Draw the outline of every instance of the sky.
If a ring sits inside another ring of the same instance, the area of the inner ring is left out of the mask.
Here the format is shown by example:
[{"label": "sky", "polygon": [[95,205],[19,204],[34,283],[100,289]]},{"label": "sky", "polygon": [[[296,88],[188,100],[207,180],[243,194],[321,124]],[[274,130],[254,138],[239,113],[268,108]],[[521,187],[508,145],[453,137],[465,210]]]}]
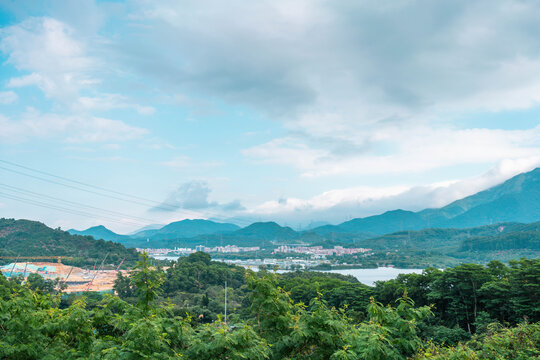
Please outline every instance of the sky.
[{"label": "sky", "polygon": [[534,1],[370,1],[274,0],[186,1],[182,0],[70,1],[0,0],[0,217],[40,220],[53,227],[82,229],[101,224],[122,234],[150,224],[163,224],[186,218],[204,218],[246,225],[254,221],[273,221],[299,229],[326,222],[335,223],[399,208],[412,211],[441,206],[490,187],[540,165],[540,3]]}]

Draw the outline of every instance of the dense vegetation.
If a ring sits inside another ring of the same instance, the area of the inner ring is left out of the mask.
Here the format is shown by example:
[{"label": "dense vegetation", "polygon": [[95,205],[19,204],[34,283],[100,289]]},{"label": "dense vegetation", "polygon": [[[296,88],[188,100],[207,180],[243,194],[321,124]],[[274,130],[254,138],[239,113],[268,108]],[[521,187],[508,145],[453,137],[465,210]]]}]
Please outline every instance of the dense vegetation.
[{"label": "dense vegetation", "polygon": [[[137,259],[137,252],[133,249],[126,249],[123,245],[109,241],[95,240],[89,236],[72,235],[59,229],[52,229],[39,222],[26,220],[19,220],[0,218],[0,256],[21,256],[21,260],[26,256],[63,256],[74,257],[70,260],[66,259],[62,263],[78,266],[93,266],[97,261],[101,262],[107,255],[107,264],[113,264],[118,265],[124,258],[126,266],[133,265]],[[1,265],[15,260],[0,260]]]},{"label": "dense vegetation", "polygon": [[[11,359],[174,359],[407,359],[532,359],[540,356],[539,283],[540,260],[522,260],[511,263],[509,267],[497,262],[484,266],[469,264],[443,271],[429,269],[420,275],[403,275],[395,280],[379,283],[373,288],[360,284],[355,278],[320,273],[302,272],[277,275],[263,271],[258,273],[246,272],[240,268],[211,261],[207,254],[197,253],[180,260],[165,270],[152,266],[148,257],[143,257],[129,277],[118,276],[116,288],[119,295],[60,296],[57,284],[35,277],[22,284],[22,278],[0,279],[0,357]],[[224,281],[228,283],[228,322],[223,319]]]}]

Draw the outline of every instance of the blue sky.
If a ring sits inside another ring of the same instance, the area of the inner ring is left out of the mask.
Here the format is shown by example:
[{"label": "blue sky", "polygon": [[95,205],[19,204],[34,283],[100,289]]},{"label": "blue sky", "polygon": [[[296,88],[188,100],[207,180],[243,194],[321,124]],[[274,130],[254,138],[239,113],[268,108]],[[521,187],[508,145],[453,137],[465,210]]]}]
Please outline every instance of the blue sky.
[{"label": "blue sky", "polygon": [[376,2],[368,1],[68,1],[1,1],[0,6],[0,161],[0,198],[0,216],[36,219],[53,226],[84,228],[101,223],[121,233],[152,223],[164,223],[185,218],[232,219],[241,225],[258,220],[270,220],[300,228],[316,221],[338,222],[398,208],[413,210],[442,205],[484,189],[540,165],[540,5],[531,1]]}]

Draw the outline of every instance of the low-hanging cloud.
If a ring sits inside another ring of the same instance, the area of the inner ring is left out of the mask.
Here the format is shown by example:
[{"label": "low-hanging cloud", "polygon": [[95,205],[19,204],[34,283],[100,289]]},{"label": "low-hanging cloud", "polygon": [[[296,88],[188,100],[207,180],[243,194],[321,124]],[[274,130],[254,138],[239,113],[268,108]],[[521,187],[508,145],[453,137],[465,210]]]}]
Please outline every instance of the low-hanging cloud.
[{"label": "low-hanging cloud", "polygon": [[218,202],[209,200],[209,196],[212,190],[206,181],[194,180],[181,184],[175,191],[171,192],[165,200],[165,201],[149,210],[153,212],[174,212],[180,210],[200,211],[203,215],[207,211],[213,212],[222,210],[228,212],[246,210],[239,200],[235,200],[223,204]]},{"label": "low-hanging cloud", "polygon": [[327,221],[337,223],[353,218],[370,216],[379,214],[389,210],[402,209],[412,211],[416,211],[428,208],[438,208],[501,183],[513,176],[540,167],[540,156],[535,156],[527,159],[509,160],[503,161],[488,171],[478,176],[462,179],[415,186],[369,187],[361,187],[331,190],[307,199],[291,198],[265,202],[245,213],[260,219],[278,221],[282,223],[307,224],[313,221]]}]

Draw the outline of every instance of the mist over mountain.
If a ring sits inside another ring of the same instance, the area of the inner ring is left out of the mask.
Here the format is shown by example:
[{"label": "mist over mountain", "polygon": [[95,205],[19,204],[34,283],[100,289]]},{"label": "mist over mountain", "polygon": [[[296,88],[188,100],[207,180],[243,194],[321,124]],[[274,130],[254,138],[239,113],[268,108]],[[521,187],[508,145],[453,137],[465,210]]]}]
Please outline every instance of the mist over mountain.
[{"label": "mist over mountain", "polygon": [[[399,234],[403,231],[417,231],[432,228],[417,236],[430,238],[434,233],[441,238],[456,238],[449,233],[457,229],[473,228],[500,223],[531,223],[540,220],[540,167],[527,173],[520,174],[494,187],[457,201],[438,209],[427,209],[417,212],[408,211],[399,209],[388,211],[383,214],[349,220],[338,225],[325,225],[303,231],[296,231],[289,227],[279,225],[275,222],[256,222],[243,228],[231,223],[221,223],[209,220],[197,219],[176,221],[156,229],[147,228],[131,235],[120,235],[102,226],[96,226],[83,231],[69,230],[72,234],[92,236],[97,239],[112,240],[131,246],[159,247],[172,246],[220,245],[233,244],[245,246],[258,246],[269,242],[276,243],[322,243],[329,242],[356,243],[369,239],[377,239],[368,244],[376,247],[390,239],[381,235],[392,234],[392,245],[397,237],[402,242]],[[450,232],[439,229],[453,229]],[[457,236],[460,241],[465,238]]]},{"label": "mist over mountain", "polygon": [[151,224],[135,230],[129,233],[128,235],[134,235],[141,232],[149,230],[157,230],[165,226],[165,224]]},{"label": "mist over mountain", "polygon": [[385,234],[403,230],[417,230],[434,227],[451,228],[459,228],[472,227],[502,222],[516,222],[527,223],[540,220],[540,167],[532,171],[520,174],[499,185],[457,201],[438,209],[427,209],[417,212],[401,210],[388,211],[380,215],[354,219],[334,226],[324,226],[313,229],[313,231],[320,234],[337,233],[362,233]]}]

